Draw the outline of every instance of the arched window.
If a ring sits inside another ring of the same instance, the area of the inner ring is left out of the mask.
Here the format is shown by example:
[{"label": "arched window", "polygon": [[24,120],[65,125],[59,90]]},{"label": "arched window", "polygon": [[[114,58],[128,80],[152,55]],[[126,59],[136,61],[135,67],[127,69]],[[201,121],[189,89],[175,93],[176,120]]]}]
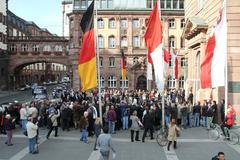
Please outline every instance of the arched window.
[{"label": "arched window", "polygon": [[50,45],[46,45],[43,47],[43,51],[48,52],[52,51],[51,50],[51,46]]},{"label": "arched window", "polygon": [[9,50],[13,52],[17,51],[17,47],[16,44],[10,44],[9,46]]},{"label": "arched window", "polygon": [[104,28],[104,22],[102,18],[99,18],[97,23],[98,25],[99,30],[100,29]]},{"label": "arched window", "polygon": [[117,81],[115,76],[110,76],[108,79],[108,87],[111,88],[116,88],[117,86]]},{"label": "arched window", "polygon": [[102,35],[99,35],[98,38],[98,47],[100,48],[104,48],[104,39]]},{"label": "arched window", "polygon": [[61,45],[56,45],[55,47],[55,51],[58,52],[62,52],[62,50],[63,50]]},{"label": "arched window", "polygon": [[134,57],[133,60],[133,64],[137,64],[138,62],[139,57],[138,59],[138,57]]},{"label": "arched window", "polygon": [[171,76],[169,76],[168,80],[168,84],[167,82],[168,85],[168,88],[175,88],[175,79]]},{"label": "arched window", "polygon": [[181,26],[179,27],[184,28],[185,26],[185,19],[181,19]]},{"label": "arched window", "polygon": [[32,51],[34,52],[38,52],[39,50],[39,45],[35,44],[33,44],[32,47]]},{"label": "arched window", "polygon": [[121,76],[120,83],[120,88],[128,88],[128,77],[126,77],[126,80],[122,80],[122,78]]},{"label": "arched window", "polygon": [[175,28],[175,19],[169,19],[169,28]]},{"label": "arched window", "polygon": [[179,88],[180,88],[184,89],[185,79],[184,81],[184,76],[181,76],[179,79]]},{"label": "arched window", "polygon": [[116,26],[116,22],[114,18],[111,18],[109,21],[109,28],[115,28]]},{"label": "arched window", "polygon": [[113,36],[109,36],[109,48],[115,48],[116,46],[116,40],[114,36],[112,35]]},{"label": "arched window", "polygon": [[128,26],[128,20],[126,19],[121,19],[121,27],[123,28],[127,28]]},{"label": "arched window", "polygon": [[174,48],[175,46],[175,37],[174,36],[170,36],[169,39],[169,46],[170,48]]},{"label": "arched window", "polygon": [[127,37],[125,36],[121,38],[121,47],[127,47],[128,45],[127,41]]},{"label": "arched window", "polygon": [[115,58],[113,57],[109,57],[109,67],[115,67]]},{"label": "arched window", "polygon": [[99,57],[100,65],[100,67],[103,67],[103,57]]},{"label": "arched window", "polygon": [[21,47],[21,51],[23,52],[27,52],[28,50],[28,45],[26,44],[22,44]]}]

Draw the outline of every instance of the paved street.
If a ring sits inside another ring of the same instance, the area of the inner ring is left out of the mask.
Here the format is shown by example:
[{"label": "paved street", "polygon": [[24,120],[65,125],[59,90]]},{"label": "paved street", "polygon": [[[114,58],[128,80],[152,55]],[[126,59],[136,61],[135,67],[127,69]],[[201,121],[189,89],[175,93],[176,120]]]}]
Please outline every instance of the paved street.
[{"label": "paved street", "polygon": [[[166,148],[159,147],[155,140],[148,140],[148,137],[145,143],[140,142],[136,142],[132,143],[129,138],[129,131],[121,131],[117,132],[117,134],[113,136],[114,143],[117,151],[117,160],[186,160],[208,160],[220,151],[224,151],[226,155],[226,159],[231,160],[238,160],[240,155],[240,145],[231,146],[227,144],[223,141],[212,141],[207,138],[207,133],[205,129],[201,128],[192,128],[183,131],[178,141],[178,149],[176,150],[167,151]],[[21,131],[17,129],[14,134],[14,140],[13,138],[14,145],[9,147],[4,144],[5,136],[3,135],[0,136],[0,160],[30,160],[34,159],[55,160],[64,159],[73,160],[77,159],[86,160],[97,160],[101,159],[99,154],[97,151],[93,151],[94,138],[90,138],[90,144],[85,144],[79,141],[79,130],[73,130],[73,129],[69,132],[64,132],[60,131],[59,137],[55,138],[51,137],[47,141],[45,137],[47,130],[41,129],[40,133],[41,137],[39,147],[40,153],[37,155],[32,155],[28,154],[27,141],[26,137],[22,135]],[[142,131],[140,135],[142,135]]]}]

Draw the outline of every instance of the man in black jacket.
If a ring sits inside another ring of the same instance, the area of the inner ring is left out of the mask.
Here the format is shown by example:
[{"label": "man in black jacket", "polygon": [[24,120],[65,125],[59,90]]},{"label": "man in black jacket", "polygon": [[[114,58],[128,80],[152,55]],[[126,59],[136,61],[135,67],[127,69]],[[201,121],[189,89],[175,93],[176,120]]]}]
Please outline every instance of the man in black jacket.
[{"label": "man in black jacket", "polygon": [[225,160],[225,156],[223,152],[219,152],[218,155],[215,156],[211,159],[214,160]]},{"label": "man in black jacket", "polygon": [[148,131],[149,129],[150,131],[150,133],[151,139],[155,139],[153,137],[153,122],[154,122],[150,114],[149,113],[149,106],[147,106],[146,109],[146,114],[145,114],[143,119],[144,131],[142,139],[142,142],[145,142],[145,138]]}]

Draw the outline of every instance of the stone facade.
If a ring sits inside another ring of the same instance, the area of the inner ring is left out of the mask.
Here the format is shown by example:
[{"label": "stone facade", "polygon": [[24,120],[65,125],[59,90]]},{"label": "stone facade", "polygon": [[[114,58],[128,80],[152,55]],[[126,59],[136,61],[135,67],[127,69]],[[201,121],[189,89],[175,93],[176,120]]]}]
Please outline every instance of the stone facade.
[{"label": "stone facade", "polygon": [[[219,12],[222,6],[223,0],[206,1],[204,0],[185,0],[185,13],[187,22],[183,34],[185,38],[185,55],[188,60],[188,67],[187,90],[193,89],[192,90],[195,96],[195,100],[213,99],[219,101],[220,99],[224,99],[224,87],[221,87],[213,89],[206,89],[204,90],[200,88],[200,66],[204,58],[207,40],[210,34],[215,23],[219,16]],[[227,0],[227,16],[228,36],[227,52],[228,76],[228,103],[233,104],[237,111],[239,116],[240,108],[240,70],[239,64],[240,60],[239,52],[240,50],[240,28],[240,1],[232,0]],[[198,19],[201,24],[197,24],[193,22],[193,17]]]},{"label": "stone facade", "polygon": [[[100,8],[98,11],[98,19],[95,19],[95,28],[98,28],[98,40],[100,63],[101,87],[104,88],[125,88],[129,90],[140,89],[147,89],[146,74],[146,58],[147,52],[144,37],[149,16],[151,11],[151,7],[143,9],[138,7],[134,9],[130,8],[121,9],[111,8],[106,9]],[[184,10],[179,8],[175,9],[171,8],[167,9],[164,5],[161,11],[161,16],[163,24],[164,33],[164,46],[168,49],[172,48],[169,45],[178,50],[179,68],[179,77],[184,77],[185,69],[180,63],[181,59],[184,59],[183,48],[181,44],[181,35],[184,25]],[[72,13],[68,14],[70,21],[70,58],[73,63],[74,89],[78,90],[80,85],[77,70],[79,49],[81,49],[82,37],[81,29],[79,24],[82,16],[86,9],[86,7],[76,6],[76,4],[82,4],[78,1],[74,1],[74,8]],[[121,58],[120,49],[124,49],[124,51],[127,63],[127,74],[128,82],[121,82],[121,73],[120,60]],[[179,81],[170,78],[173,72],[171,66],[166,73],[166,88],[169,83],[171,88],[179,87]],[[149,82],[149,89],[155,88],[154,82]],[[171,36],[171,45],[170,42],[170,38]],[[183,89],[184,86],[180,85]],[[168,84],[168,79],[170,79]],[[182,82],[184,83],[184,78]]]}]

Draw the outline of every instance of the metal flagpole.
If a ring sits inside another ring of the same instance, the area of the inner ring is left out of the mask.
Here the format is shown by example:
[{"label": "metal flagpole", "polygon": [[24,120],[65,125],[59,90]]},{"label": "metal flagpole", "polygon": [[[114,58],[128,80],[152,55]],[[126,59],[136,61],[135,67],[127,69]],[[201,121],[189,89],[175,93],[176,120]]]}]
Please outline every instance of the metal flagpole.
[{"label": "metal flagpole", "polygon": [[99,98],[98,96],[99,100],[99,114],[101,122],[102,122],[102,107],[101,103],[102,105],[101,100],[101,86],[100,71],[100,64],[99,53],[98,38],[98,30],[97,19],[98,15],[97,8],[98,5],[97,4],[98,1],[96,0],[94,5],[95,5],[96,16],[95,20],[96,28],[96,33],[95,37],[96,41],[97,57],[97,71],[98,75],[97,73],[98,79],[98,94]]},{"label": "metal flagpole", "polygon": [[[227,44],[227,39],[226,41],[226,53],[225,57],[226,55],[225,60],[225,103],[224,107],[225,117],[227,113],[228,101],[228,59],[227,52],[228,54],[227,49],[228,51]],[[227,22],[228,23],[226,18],[227,18],[226,16],[227,12],[226,14],[227,7],[226,0],[223,0],[223,8],[224,6],[223,10],[224,14],[223,12],[224,17],[221,18],[224,19],[225,19],[226,23],[227,26]],[[227,38],[227,33],[226,35],[226,40]]]}]

